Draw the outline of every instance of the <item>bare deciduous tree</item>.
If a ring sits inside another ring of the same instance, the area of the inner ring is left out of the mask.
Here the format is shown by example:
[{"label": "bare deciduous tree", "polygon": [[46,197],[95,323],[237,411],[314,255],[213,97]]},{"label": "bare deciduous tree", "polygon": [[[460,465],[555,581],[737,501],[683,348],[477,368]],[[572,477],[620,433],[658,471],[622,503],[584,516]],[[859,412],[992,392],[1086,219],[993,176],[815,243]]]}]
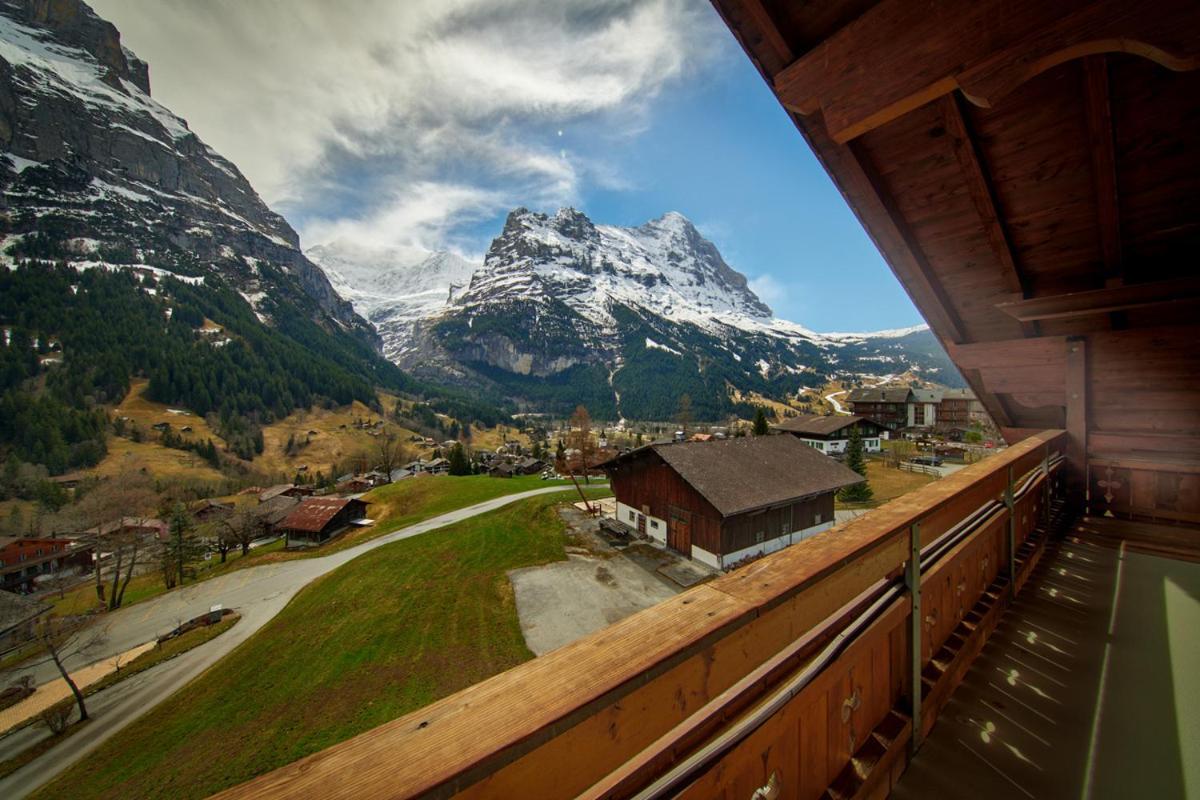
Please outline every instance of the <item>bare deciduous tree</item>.
[{"label": "bare deciduous tree", "polygon": [[[35,639],[49,661],[53,663],[72,692],[79,711],[80,722],[89,718],[83,693],[70,675],[66,661],[76,655],[81,662],[105,641],[105,635],[102,629],[87,627],[87,620],[80,617],[47,616],[39,620],[35,628]],[[62,733],[53,729],[60,721],[59,716],[43,717],[54,733]]]},{"label": "bare deciduous tree", "polygon": [[570,419],[568,436],[569,446],[578,450],[582,469],[585,479],[585,484],[589,479],[589,471],[595,452],[595,445],[591,436],[592,422],[590,415],[584,405],[578,405]]},{"label": "bare deciduous tree", "polygon": [[[158,498],[148,477],[138,472],[125,472],[92,488],[73,508],[82,528],[86,530],[85,539],[93,546],[95,554],[94,574],[97,599],[111,611],[120,607],[124,592],[138,565],[146,560],[147,554],[143,542],[144,535],[136,528],[148,517],[140,516],[155,506]],[[111,592],[105,591],[103,552],[110,554],[108,570],[111,581]],[[128,526],[121,524],[125,519],[132,519],[132,524]]]},{"label": "bare deciduous tree", "polygon": [[226,558],[226,551],[233,546],[240,546],[243,557],[248,554],[251,543],[265,532],[266,527],[265,518],[253,508],[239,508],[231,515],[220,522],[220,528],[218,539],[222,563]]},{"label": "bare deciduous tree", "polygon": [[379,469],[386,477],[386,481],[390,482],[391,472],[401,464],[407,461],[407,447],[398,434],[393,430],[386,430],[378,437],[377,442],[379,454]]}]

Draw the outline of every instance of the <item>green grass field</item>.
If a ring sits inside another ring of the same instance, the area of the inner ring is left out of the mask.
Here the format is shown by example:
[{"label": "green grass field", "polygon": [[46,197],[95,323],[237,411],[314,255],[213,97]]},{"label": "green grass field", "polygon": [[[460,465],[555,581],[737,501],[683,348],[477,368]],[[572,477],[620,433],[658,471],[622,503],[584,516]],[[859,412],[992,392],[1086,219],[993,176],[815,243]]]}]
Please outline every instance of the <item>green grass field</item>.
[{"label": "green grass field", "polygon": [[[575,496],[573,492],[528,499],[440,531],[391,544],[355,560],[306,587],[273,621],[198,679],[127,727],[35,795],[44,798],[204,797],[360,733],[531,658],[521,633],[507,570],[564,559],[563,524],[554,506]],[[399,487],[383,491],[384,496],[410,491]],[[479,488],[475,503],[491,491]]]},{"label": "green grass field", "polygon": [[[444,513],[499,497],[534,489],[563,485],[570,486],[570,481],[542,481],[539,476],[520,476],[509,479],[498,479],[477,475],[460,477],[428,476],[409,479],[373,490],[363,498],[372,503],[369,512],[376,521],[375,525],[354,531],[320,548],[295,552],[284,552],[282,540],[256,548],[243,558],[238,551],[231,552],[223,565],[216,556],[198,567],[196,579],[186,581],[185,586],[239,569],[282,560],[317,557],[341,550]],[[83,614],[97,606],[94,584],[89,583],[65,593],[64,597],[49,598],[57,614]],[[161,576],[156,570],[133,578],[126,591],[123,605],[127,607],[167,592]]]}]

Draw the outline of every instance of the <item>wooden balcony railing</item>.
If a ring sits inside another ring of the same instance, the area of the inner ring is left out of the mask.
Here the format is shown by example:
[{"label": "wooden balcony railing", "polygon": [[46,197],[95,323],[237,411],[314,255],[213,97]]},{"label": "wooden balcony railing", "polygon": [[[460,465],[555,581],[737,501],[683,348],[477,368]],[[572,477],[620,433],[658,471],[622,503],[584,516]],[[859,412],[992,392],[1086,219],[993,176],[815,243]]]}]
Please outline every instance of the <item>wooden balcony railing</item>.
[{"label": "wooden balcony railing", "polygon": [[1040,554],[1041,541],[1066,443],[1063,431],[1046,431],[854,520],[704,584],[583,639],[358,736],[221,794],[223,798],[594,797],[852,797],[885,790],[903,768],[906,752],[919,742]]}]

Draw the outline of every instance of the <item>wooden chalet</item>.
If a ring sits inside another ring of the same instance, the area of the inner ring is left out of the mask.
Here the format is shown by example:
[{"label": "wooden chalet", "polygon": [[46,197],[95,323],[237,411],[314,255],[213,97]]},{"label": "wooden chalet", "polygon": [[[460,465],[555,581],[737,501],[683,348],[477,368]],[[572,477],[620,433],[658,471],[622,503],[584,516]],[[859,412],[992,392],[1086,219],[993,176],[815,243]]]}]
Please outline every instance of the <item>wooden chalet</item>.
[{"label": "wooden chalet", "polygon": [[794,436],[807,445],[828,455],[845,453],[852,430],[857,430],[862,439],[864,450],[868,452],[879,452],[881,448],[881,435],[886,430],[883,426],[857,415],[803,415],[790,418],[774,427],[778,432]]},{"label": "wooden chalet", "polygon": [[681,553],[719,569],[774,551],[833,527],[834,497],[837,489],[863,481],[860,476],[791,436],[764,436],[729,439],[722,441],[654,444],[622,454],[600,465],[608,475],[616,503],[617,520]]},{"label": "wooden chalet", "polygon": [[848,393],[847,401],[853,414],[868,420],[880,427],[893,431],[909,426],[910,408],[914,402],[911,389],[904,387],[891,387],[889,388],[859,388]]},{"label": "wooden chalet", "polygon": [[991,421],[982,405],[970,389],[948,389],[943,392],[937,412],[937,427],[939,431],[954,429],[966,430],[975,425],[991,427]]},{"label": "wooden chalet", "polygon": [[0,590],[11,592],[31,592],[37,589],[39,580],[65,570],[89,569],[93,566],[94,548],[89,544],[62,537],[0,537]]},{"label": "wooden chalet", "polygon": [[285,547],[304,547],[317,546],[342,533],[357,523],[363,523],[368,503],[359,499],[330,497],[314,497],[304,499],[275,527],[285,538]]},{"label": "wooden chalet", "polygon": [[1194,263],[1200,243],[1200,5],[1194,1],[1066,0],[1051,3],[1017,0],[714,0],[714,5],[886,259],[1009,444],[1007,448],[818,536],[785,548],[549,653],[239,787],[224,798],[326,797],[848,798],[1183,797],[1192,792],[1199,745],[1186,723],[1195,718],[1196,671],[1177,667],[1179,655],[1200,651],[1195,582],[1200,544],[1200,285]]}]

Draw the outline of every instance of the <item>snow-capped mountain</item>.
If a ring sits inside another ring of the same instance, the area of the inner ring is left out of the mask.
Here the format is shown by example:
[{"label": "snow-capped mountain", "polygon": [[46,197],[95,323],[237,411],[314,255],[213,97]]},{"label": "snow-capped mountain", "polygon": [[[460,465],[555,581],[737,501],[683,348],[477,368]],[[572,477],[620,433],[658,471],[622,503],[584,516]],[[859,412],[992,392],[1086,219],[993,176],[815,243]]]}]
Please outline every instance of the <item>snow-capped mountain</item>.
[{"label": "snow-capped mountain", "polygon": [[958,383],[958,376],[925,326],[874,333],[820,334],[776,317],[710,242],[682,215],[672,212],[637,227],[598,226],[576,209],[563,209],[550,216],[520,208],[512,212],[478,268],[465,279],[470,265],[460,260],[450,268],[411,253],[365,258],[344,246],[309,253],[328,270],[358,310],[383,327],[389,355],[403,367],[428,378],[498,392],[529,408],[564,410],[584,401],[601,415],[648,419],[670,417],[683,393],[689,395],[698,414],[711,418],[733,411],[737,396],[750,392],[781,398],[840,374],[882,375],[917,370],[941,382]]},{"label": "snow-capped mountain", "polygon": [[401,360],[412,339],[412,327],[417,321],[438,315],[448,306],[452,292],[466,285],[479,265],[450,252],[400,246],[376,248],[359,245],[341,240],[307,249],[306,256],[324,270],[338,294],[353,304],[355,309],[375,326],[382,340],[384,355],[394,361]]},{"label": "snow-capped mountain", "polygon": [[185,121],[151,97],[148,66],[121,44],[119,31],[80,0],[3,0],[0,4],[0,191],[8,218],[0,258],[10,265],[16,259],[36,257],[111,268],[151,267],[189,276],[214,275],[236,288],[263,319],[271,319],[275,305],[289,302],[322,326],[352,331],[365,340],[374,340],[374,332],[333,289],[323,273],[299,251],[297,233],[262,201],[238,169],[190,131]]}]

